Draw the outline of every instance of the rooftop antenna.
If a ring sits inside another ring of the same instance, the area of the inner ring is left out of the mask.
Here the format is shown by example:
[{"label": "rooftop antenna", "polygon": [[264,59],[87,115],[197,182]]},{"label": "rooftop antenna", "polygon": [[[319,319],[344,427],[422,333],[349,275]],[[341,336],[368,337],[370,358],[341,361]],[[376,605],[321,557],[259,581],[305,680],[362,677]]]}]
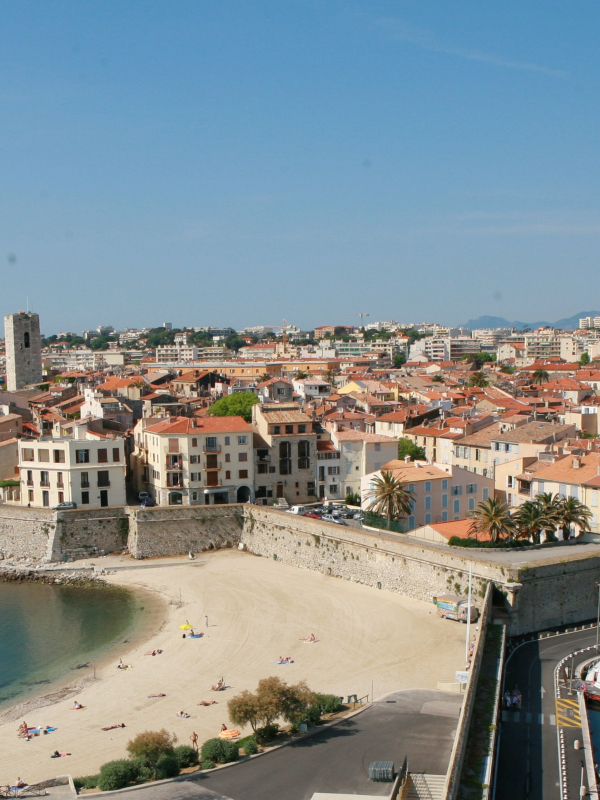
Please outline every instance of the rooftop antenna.
[{"label": "rooftop antenna", "polygon": [[26,302],[27,313],[29,313],[29,298],[27,295]]}]

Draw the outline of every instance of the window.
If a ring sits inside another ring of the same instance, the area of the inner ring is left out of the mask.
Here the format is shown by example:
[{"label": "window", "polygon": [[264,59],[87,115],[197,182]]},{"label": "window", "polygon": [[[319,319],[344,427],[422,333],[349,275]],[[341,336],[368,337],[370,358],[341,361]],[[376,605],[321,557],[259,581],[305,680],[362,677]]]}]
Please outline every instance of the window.
[{"label": "window", "polygon": [[98,449],[97,453],[98,457],[98,463],[107,463],[108,461],[108,450],[105,448],[100,448],[102,449]]},{"label": "window", "polygon": [[247,436],[245,435],[241,435],[239,436],[238,437],[238,445],[243,445],[247,444]]},{"label": "window", "polygon": [[29,486],[33,486],[33,471],[31,470],[27,470],[27,485]]},{"label": "window", "polygon": [[507,488],[514,488],[514,479],[512,475],[508,475],[506,478],[506,482]]},{"label": "window", "polygon": [[329,492],[332,494],[338,494],[338,489],[339,485],[337,484],[330,484],[329,488]]},{"label": "window", "polygon": [[469,511],[473,511],[475,508],[475,499],[471,497],[468,501],[468,507]]},{"label": "window", "polygon": [[489,491],[487,487],[484,487],[482,491],[483,502],[484,500],[485,502],[488,498],[488,493]]},{"label": "window", "polygon": [[54,450],[53,453],[53,457],[54,463],[65,463],[65,454],[63,450]]},{"label": "window", "polygon": [[197,501],[198,497],[198,493],[196,491],[192,491],[191,494],[191,500],[193,501]]},{"label": "window", "polygon": [[40,473],[40,485],[43,486],[49,487],[50,486],[49,479],[49,472],[44,470],[43,469]]},{"label": "window", "polygon": [[247,479],[248,477],[248,470],[239,470],[239,479]]},{"label": "window", "polygon": [[307,493],[310,495],[315,495],[316,488],[315,486],[315,482],[309,481],[307,484]]},{"label": "window", "polygon": [[189,460],[190,464],[195,464],[199,463],[198,460],[198,455],[190,455]]},{"label": "window", "polygon": [[451,488],[451,494],[456,496],[458,495],[462,495],[463,491],[463,489],[462,485],[453,485]]},{"label": "window", "polygon": [[57,476],[57,487],[60,488],[64,488],[63,477],[63,473],[58,471]]},{"label": "window", "polygon": [[238,460],[241,462],[246,462],[248,459],[248,454],[245,452],[240,452],[238,455]]},{"label": "window", "polygon": [[298,463],[298,469],[310,469],[310,441],[298,441],[298,454],[299,458]]},{"label": "window", "polygon": [[225,445],[228,446],[230,445],[230,438],[229,436],[225,436],[224,441]]},{"label": "window", "polygon": [[480,461],[481,459],[481,452],[479,449],[475,449],[475,459],[476,461]]},{"label": "window", "polygon": [[26,331],[25,333],[24,331],[24,347],[29,349],[30,345],[30,333]]},{"label": "window", "polygon": [[231,478],[231,471],[227,470],[225,474],[226,476],[226,480],[230,480]]},{"label": "window", "polygon": [[193,437],[191,441],[191,446],[193,447],[197,447],[198,445],[198,441],[196,437]]},{"label": "window", "polygon": [[442,494],[441,502],[442,508],[447,508],[448,506],[448,495],[446,494]]},{"label": "window", "polygon": [[228,452],[226,453],[225,454],[225,462],[230,462],[231,460],[231,456],[229,452]]},{"label": "window", "polygon": [[425,484],[425,492],[427,493],[431,492],[431,481],[426,481]]},{"label": "window", "polygon": [[31,448],[23,448],[22,451],[22,457],[23,461],[34,461],[34,450]]},{"label": "window", "polygon": [[431,523],[431,515],[432,514],[428,513],[426,514],[425,515],[425,524],[427,525]]},{"label": "window", "polygon": [[375,443],[375,451],[379,452],[381,449],[381,444],[379,443]]},{"label": "window", "polygon": [[89,473],[87,472],[82,472],[80,473],[81,477],[81,487],[83,488],[87,488],[90,486],[89,479]]},{"label": "window", "polygon": [[453,501],[453,512],[456,514],[460,513],[460,500],[457,499]]},{"label": "window", "polygon": [[179,440],[176,438],[171,438],[169,439],[168,440],[168,452],[171,453],[178,453],[180,452],[179,445]]},{"label": "window", "polygon": [[541,481],[539,482],[538,483],[538,489],[537,493],[539,494],[543,494],[544,492],[544,483],[545,482]]},{"label": "window", "polygon": [[39,449],[38,452],[38,461],[41,462],[48,462],[50,461],[49,450],[47,449]]},{"label": "window", "polygon": [[205,444],[205,448],[207,451],[214,450],[212,451],[217,450],[217,438],[215,437],[206,437]]},{"label": "window", "polygon": [[98,476],[97,483],[98,487],[106,487],[110,486],[109,471],[99,471]]},{"label": "window", "polygon": [[412,514],[411,516],[409,516],[408,524],[409,530],[410,530],[414,529],[415,525],[415,518]]},{"label": "window", "polygon": [[274,425],[272,431],[273,435],[279,435],[281,432],[281,426],[276,425],[275,427]]},{"label": "window", "polygon": [[291,458],[291,444],[288,442],[280,442],[279,447],[279,467],[280,475],[290,475],[292,467]]},{"label": "window", "polygon": [[294,432],[294,430],[293,425],[285,425],[285,433],[288,434],[293,434]]},{"label": "window", "polygon": [[412,493],[416,492],[415,491],[415,484],[410,484],[409,487],[409,491]]},{"label": "window", "polygon": [[562,498],[566,498],[567,494],[566,485],[564,484],[560,484],[559,487],[559,494]]},{"label": "window", "polygon": [[476,494],[477,492],[477,484],[471,483],[473,484],[467,484],[466,491],[467,494]]},{"label": "window", "polygon": [[299,424],[298,427],[298,433],[306,433],[306,425],[304,424]]},{"label": "window", "polygon": [[447,490],[448,488],[448,481],[447,479],[443,479],[442,482],[442,490]]},{"label": "window", "polygon": [[199,473],[190,473],[190,480],[193,482],[197,482],[199,479]]},{"label": "window", "polygon": [[43,491],[42,494],[42,503],[44,507],[49,507],[49,492],[47,491]]},{"label": "window", "polygon": [[571,497],[578,499],[579,495],[579,487],[577,486],[571,486],[571,492],[570,490]]},{"label": "window", "polygon": [[591,493],[591,504],[593,507],[597,507],[598,503],[598,492],[595,491]]},{"label": "window", "polygon": [[34,500],[34,492],[33,490],[29,490],[28,493],[28,498],[29,502],[33,502]]},{"label": "window", "polygon": [[442,513],[441,517],[443,522],[449,521],[448,520],[448,512],[446,511],[442,511]]},{"label": "window", "polygon": [[58,493],[58,501],[59,503],[63,503],[64,501],[64,492],[60,491]]},{"label": "window", "polygon": [[113,448],[112,452],[112,456],[113,462],[119,462],[120,460],[120,450],[117,446],[117,448]]},{"label": "window", "polygon": [[89,463],[89,450],[85,449],[80,450],[76,450],[76,463]]},{"label": "window", "polygon": [[330,475],[338,475],[340,474],[340,470],[339,466],[329,466],[327,470],[327,474]]}]

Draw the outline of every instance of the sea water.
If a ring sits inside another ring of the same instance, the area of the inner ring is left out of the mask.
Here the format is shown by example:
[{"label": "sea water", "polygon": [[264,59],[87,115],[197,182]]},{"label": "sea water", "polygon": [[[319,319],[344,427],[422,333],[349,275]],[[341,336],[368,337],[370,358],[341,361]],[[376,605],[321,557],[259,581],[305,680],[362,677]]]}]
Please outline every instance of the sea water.
[{"label": "sea water", "polygon": [[59,678],[65,677],[74,679],[93,668],[94,661],[126,635],[134,623],[140,604],[131,592],[115,587],[85,587],[36,583],[22,583],[0,582],[0,706],[24,700],[28,695],[43,693],[44,689]]}]

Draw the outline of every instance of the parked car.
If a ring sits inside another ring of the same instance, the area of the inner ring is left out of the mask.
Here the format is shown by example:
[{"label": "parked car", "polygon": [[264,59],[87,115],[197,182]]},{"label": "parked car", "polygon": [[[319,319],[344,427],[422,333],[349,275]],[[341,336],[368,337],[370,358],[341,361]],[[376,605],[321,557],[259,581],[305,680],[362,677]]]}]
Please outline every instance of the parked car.
[{"label": "parked car", "polygon": [[364,519],[364,515],[365,516],[363,511],[359,511],[355,513],[354,514],[352,518],[355,520],[359,520],[361,521]]},{"label": "parked car", "polygon": [[343,519],[350,519],[354,518],[354,512],[346,508],[340,510],[338,516]]},{"label": "parked car", "polygon": [[322,515],[316,511],[310,510],[305,513],[304,516],[310,518],[317,519],[321,519]]},{"label": "parked car", "polygon": [[335,523],[340,525],[344,525],[348,524],[338,517],[331,514],[326,514],[321,517],[323,521]]},{"label": "parked car", "polygon": [[53,510],[68,510],[75,509],[77,508],[77,504],[75,502],[67,501],[68,502],[63,502],[53,507]]},{"label": "parked car", "polygon": [[148,496],[148,497],[143,498],[141,502],[141,505],[145,507],[152,507],[156,506],[156,502],[155,501],[152,497]]},{"label": "parked car", "polygon": [[285,512],[288,513],[298,515],[305,515],[307,510],[305,506],[295,505],[290,508]]}]

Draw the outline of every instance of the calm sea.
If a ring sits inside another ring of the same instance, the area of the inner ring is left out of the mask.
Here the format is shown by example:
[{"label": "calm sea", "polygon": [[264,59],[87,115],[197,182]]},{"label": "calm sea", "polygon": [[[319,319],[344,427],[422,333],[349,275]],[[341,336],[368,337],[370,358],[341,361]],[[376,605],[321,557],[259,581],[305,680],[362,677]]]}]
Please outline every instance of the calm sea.
[{"label": "calm sea", "polygon": [[133,594],[119,588],[62,586],[33,583],[0,583],[0,705],[16,702],[33,693],[42,693],[46,685],[63,676],[75,678],[86,670],[84,665],[93,663],[110,645],[125,637],[135,621],[140,605]]}]

